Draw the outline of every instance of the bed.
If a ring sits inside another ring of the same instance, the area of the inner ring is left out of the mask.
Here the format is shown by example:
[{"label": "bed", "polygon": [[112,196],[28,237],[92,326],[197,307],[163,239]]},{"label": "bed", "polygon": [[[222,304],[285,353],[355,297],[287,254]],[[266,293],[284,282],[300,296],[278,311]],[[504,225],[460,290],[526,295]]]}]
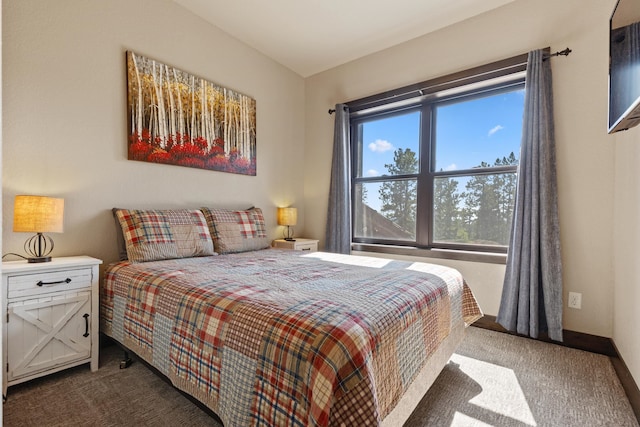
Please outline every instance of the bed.
[{"label": "bed", "polygon": [[[264,238],[260,223],[262,211],[212,211],[202,210],[175,215],[175,211],[117,211],[129,259],[108,265],[101,290],[101,331],[131,350],[171,380],[174,386],[199,400],[217,414],[226,426],[401,425],[415,407],[464,336],[464,328],[482,315],[471,292],[458,271],[443,266],[319,252],[309,253],[268,248],[263,243],[247,240]],[[208,246],[207,233],[216,250]],[[158,248],[172,244],[175,249]],[[152,247],[141,250],[133,245]]]}]

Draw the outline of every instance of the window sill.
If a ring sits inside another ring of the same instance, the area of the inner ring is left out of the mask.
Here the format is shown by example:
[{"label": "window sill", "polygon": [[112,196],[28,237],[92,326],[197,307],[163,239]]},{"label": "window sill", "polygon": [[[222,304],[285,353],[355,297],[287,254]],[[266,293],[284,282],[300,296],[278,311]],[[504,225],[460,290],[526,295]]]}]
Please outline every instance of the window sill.
[{"label": "window sill", "polygon": [[386,254],[445,259],[496,264],[506,264],[507,255],[494,253],[456,250],[442,249],[424,249],[412,247],[385,245],[357,243],[351,243],[351,249],[355,251],[381,253]]}]

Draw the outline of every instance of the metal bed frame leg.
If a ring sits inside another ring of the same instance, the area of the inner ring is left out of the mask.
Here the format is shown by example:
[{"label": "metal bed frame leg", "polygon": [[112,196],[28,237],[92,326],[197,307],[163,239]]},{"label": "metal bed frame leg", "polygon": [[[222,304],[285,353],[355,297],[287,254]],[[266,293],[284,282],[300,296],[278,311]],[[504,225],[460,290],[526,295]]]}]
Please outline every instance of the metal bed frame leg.
[{"label": "metal bed frame leg", "polygon": [[123,349],[124,355],[123,354],[123,358],[120,362],[120,369],[125,369],[129,367],[132,363],[132,360],[129,355],[128,351]]}]

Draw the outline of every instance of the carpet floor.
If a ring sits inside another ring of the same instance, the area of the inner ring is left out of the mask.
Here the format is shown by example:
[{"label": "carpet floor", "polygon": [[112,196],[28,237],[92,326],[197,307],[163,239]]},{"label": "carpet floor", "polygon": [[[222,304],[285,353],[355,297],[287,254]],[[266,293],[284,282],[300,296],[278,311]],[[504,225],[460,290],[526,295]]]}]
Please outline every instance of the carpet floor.
[{"label": "carpet floor", "polygon": [[[514,336],[472,327],[459,348],[405,425],[406,427],[427,426],[639,426],[608,357]],[[107,346],[101,349],[99,371],[91,374],[88,364],[8,388],[8,401],[3,406],[3,426],[220,426],[220,421],[187,398],[154,373],[144,364],[137,361],[128,369],[119,370],[119,361],[123,352],[116,346]]]}]

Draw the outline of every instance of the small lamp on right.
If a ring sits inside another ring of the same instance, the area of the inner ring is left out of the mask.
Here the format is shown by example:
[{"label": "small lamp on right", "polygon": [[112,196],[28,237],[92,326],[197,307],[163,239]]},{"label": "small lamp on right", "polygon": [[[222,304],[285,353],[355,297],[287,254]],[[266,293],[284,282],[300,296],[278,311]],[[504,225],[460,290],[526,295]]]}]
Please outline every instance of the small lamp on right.
[{"label": "small lamp on right", "polygon": [[291,241],[296,241],[293,237],[293,230],[292,226],[295,226],[297,223],[297,208],[287,207],[278,207],[277,216],[277,221],[278,225],[286,226],[286,230],[283,234],[284,236],[284,240]]}]

